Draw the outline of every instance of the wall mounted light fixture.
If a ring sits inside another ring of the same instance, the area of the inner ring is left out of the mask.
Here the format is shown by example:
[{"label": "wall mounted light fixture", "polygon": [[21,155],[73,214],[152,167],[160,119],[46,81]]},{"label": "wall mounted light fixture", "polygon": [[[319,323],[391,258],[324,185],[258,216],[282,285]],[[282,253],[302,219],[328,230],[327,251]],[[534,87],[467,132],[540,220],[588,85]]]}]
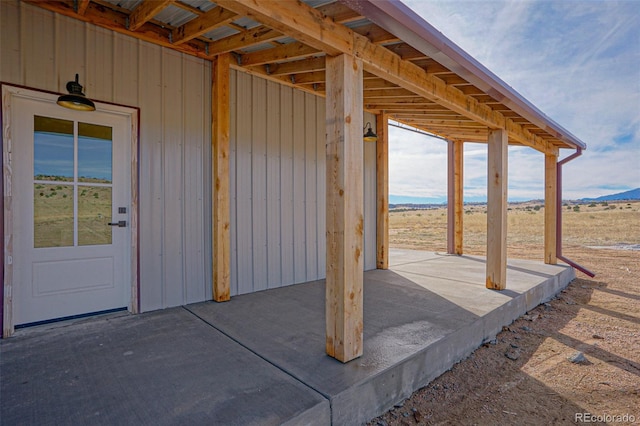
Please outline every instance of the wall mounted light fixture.
[{"label": "wall mounted light fixture", "polygon": [[69,81],[66,86],[66,88],[69,94],[60,96],[57,101],[57,104],[70,109],[82,111],[93,111],[96,109],[94,103],[83,94],[83,86],[79,84],[79,77],[77,73],[74,81]]},{"label": "wall mounted light fixture", "polygon": [[366,131],[363,136],[363,140],[366,142],[376,142],[378,137],[377,136],[374,132],[373,133],[372,127],[370,122],[367,122],[364,129]]}]

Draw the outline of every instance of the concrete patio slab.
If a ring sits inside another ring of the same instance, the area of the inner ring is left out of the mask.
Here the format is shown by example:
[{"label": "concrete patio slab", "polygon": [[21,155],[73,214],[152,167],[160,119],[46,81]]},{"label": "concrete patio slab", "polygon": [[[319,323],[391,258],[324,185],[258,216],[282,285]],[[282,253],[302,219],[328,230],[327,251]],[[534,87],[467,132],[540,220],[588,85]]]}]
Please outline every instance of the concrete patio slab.
[{"label": "concrete patio slab", "polygon": [[174,425],[178,424],[195,425],[227,424],[232,425],[328,424],[330,420],[329,402],[320,395],[201,321],[181,307],[139,315],[125,315],[88,319],[70,325],[23,332],[2,342],[0,348],[1,398],[0,421],[1,425]]},{"label": "concrete patio slab", "polygon": [[71,419],[75,423],[101,424],[131,422],[162,424],[320,424],[351,425],[364,423],[410,395],[462,359],[520,315],[552,297],[575,277],[572,269],[563,265],[555,266],[526,261],[509,261],[507,290],[498,292],[485,289],[485,263],[482,257],[442,255],[408,250],[391,250],[391,270],[366,271],[364,287],[364,356],[345,365],[325,355],[324,280],[234,297],[227,303],[206,302],[142,315],[90,320],[50,330],[20,332],[19,336],[0,343],[1,413],[3,421],[42,424],[42,419]]},{"label": "concrete patio slab", "polygon": [[390,270],[366,271],[364,285],[364,356],[345,365],[325,355],[324,312],[324,280],[242,296],[228,304],[204,303],[189,305],[188,310],[331,400],[332,423],[340,426],[362,423],[389,408],[448,369],[525,312],[549,299],[574,278],[573,270],[566,266],[554,266],[524,261],[509,261],[508,290],[498,292],[485,289],[485,265],[483,257],[451,256],[407,250],[391,250],[390,257],[393,261]]}]

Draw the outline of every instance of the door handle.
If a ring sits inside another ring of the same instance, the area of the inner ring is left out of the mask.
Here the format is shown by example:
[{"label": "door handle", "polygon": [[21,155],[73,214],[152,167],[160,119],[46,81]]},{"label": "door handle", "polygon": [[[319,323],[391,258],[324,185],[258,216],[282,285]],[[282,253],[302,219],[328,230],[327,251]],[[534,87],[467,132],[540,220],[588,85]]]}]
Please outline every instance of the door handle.
[{"label": "door handle", "polygon": [[125,227],[127,226],[127,222],[123,220],[116,222],[110,222],[106,225],[113,226],[121,227]]}]

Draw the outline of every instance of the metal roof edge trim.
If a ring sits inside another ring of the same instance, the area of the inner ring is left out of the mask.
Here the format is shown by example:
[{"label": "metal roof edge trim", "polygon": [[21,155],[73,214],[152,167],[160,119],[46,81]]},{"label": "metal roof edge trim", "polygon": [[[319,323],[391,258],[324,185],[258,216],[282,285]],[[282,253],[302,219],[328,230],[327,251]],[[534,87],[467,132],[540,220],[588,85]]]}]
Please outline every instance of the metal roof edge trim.
[{"label": "metal roof edge trim", "polygon": [[337,0],[349,7],[418,50],[432,58],[478,87],[533,123],[564,142],[576,148],[586,149],[586,144],[566,129],[550,118],[497,76],[403,3],[398,0]]}]

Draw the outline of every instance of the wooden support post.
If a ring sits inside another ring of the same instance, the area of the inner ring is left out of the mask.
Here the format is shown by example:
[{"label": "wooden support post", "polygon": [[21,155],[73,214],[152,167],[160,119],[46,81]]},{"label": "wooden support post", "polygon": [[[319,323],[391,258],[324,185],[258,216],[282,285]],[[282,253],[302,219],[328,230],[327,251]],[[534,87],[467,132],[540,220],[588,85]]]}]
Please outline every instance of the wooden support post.
[{"label": "wooden support post", "polygon": [[212,229],[212,265],[213,299],[219,302],[230,300],[230,204],[229,163],[230,91],[229,86],[230,68],[229,68],[231,56],[227,53],[214,57],[212,64],[212,98],[211,102],[212,120],[212,214],[213,218]]},{"label": "wooden support post", "polygon": [[558,219],[557,214],[557,154],[545,154],[545,200],[544,209],[545,213],[544,232],[544,255],[545,263],[550,264],[557,264],[557,235],[556,228]]},{"label": "wooden support post", "polygon": [[327,354],[343,362],[347,362],[362,355],[363,347],[363,147],[362,131],[363,127],[363,69],[361,60],[347,54],[334,57],[326,56],[326,146],[327,166],[326,226],[327,245],[326,266],[326,348]]},{"label": "wooden support post", "polygon": [[448,141],[448,200],[447,204],[448,210],[447,239],[447,252],[451,254],[463,255],[463,216],[464,212],[463,197],[463,141]]},{"label": "wooden support post", "polygon": [[506,249],[507,221],[507,183],[508,133],[504,129],[489,130],[488,143],[488,189],[487,212],[487,249],[486,288],[501,290],[506,288]]},{"label": "wooden support post", "polygon": [[378,269],[388,269],[389,255],[389,221],[388,198],[388,128],[388,113],[377,114],[376,118],[378,139],[376,143],[376,176],[377,216],[377,259],[376,264]]}]

